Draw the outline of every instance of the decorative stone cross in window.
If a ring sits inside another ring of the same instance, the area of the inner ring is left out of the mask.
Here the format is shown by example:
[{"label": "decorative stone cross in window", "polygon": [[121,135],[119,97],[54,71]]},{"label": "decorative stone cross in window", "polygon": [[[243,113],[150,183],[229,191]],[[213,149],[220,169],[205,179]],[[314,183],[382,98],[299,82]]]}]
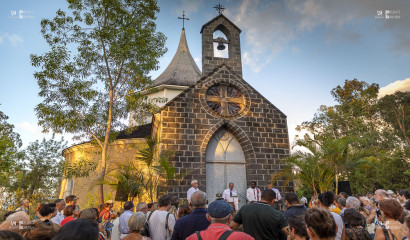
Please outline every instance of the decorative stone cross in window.
[{"label": "decorative stone cross in window", "polygon": [[223,116],[233,116],[239,114],[243,109],[245,105],[245,100],[243,95],[238,88],[232,85],[224,84],[218,84],[209,88],[206,93],[206,97],[207,105],[214,111],[219,114]]}]

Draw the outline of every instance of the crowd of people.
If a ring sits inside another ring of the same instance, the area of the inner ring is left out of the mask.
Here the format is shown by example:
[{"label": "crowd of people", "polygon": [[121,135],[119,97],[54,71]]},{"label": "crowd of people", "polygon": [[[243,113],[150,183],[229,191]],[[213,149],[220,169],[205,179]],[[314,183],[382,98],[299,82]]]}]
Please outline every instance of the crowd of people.
[{"label": "crowd of people", "polygon": [[0,239],[52,240],[75,240],[79,239],[96,240],[184,240],[220,239],[239,240],[258,239],[265,240],[277,239],[300,240],[306,239],[369,240],[402,240],[410,238],[410,192],[402,189],[397,193],[380,189],[365,195],[350,196],[342,192],[336,195],[332,192],[317,193],[309,202],[304,198],[300,199],[293,191],[283,195],[283,199],[278,199],[277,189],[270,188],[261,191],[253,181],[247,192],[247,203],[239,208],[234,196],[234,191],[232,182],[221,198],[208,204],[206,192],[198,190],[198,181],[193,181],[192,186],[187,195],[188,205],[180,205],[178,198],[167,195],[160,197],[156,203],[139,202],[136,206],[131,200],[121,205],[122,209],[117,212],[113,211],[113,202],[109,201],[95,208],[80,209],[74,195],[38,206],[33,220],[27,215],[29,203],[27,199],[21,200],[21,206],[15,211],[7,212],[0,226]]}]

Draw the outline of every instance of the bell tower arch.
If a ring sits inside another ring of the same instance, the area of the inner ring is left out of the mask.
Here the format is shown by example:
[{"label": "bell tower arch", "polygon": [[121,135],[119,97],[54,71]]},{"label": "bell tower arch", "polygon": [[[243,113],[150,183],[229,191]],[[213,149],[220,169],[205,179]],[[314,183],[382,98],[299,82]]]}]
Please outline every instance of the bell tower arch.
[{"label": "bell tower arch", "polygon": [[[219,14],[219,15],[210,21],[203,25],[201,30],[202,38],[202,75],[205,76],[212,72],[216,68],[223,64],[229,66],[237,74],[242,77],[241,51],[240,46],[240,36],[241,30],[227,18],[223,14]],[[214,47],[222,49],[224,47],[228,49],[228,57],[218,57],[218,54],[215,54],[215,51],[219,51]],[[226,37],[220,37],[214,38],[214,32],[218,31],[222,32]]]}]

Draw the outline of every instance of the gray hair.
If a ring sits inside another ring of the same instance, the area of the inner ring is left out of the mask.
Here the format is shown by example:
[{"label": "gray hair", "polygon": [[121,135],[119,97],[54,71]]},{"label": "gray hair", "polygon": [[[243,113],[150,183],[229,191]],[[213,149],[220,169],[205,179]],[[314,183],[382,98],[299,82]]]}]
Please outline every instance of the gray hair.
[{"label": "gray hair", "polygon": [[222,224],[226,224],[227,223],[229,218],[231,215],[232,214],[228,214],[226,217],[220,218],[214,218],[209,216],[211,221],[211,224],[218,223]]},{"label": "gray hair", "polygon": [[346,200],[346,204],[348,204],[349,205],[351,209],[359,210],[360,206],[360,200],[355,197],[350,196],[350,198],[349,196]]},{"label": "gray hair", "polygon": [[191,203],[194,209],[199,208],[204,208],[206,205],[206,201],[207,197],[205,192],[201,191],[197,191],[193,193],[191,197]]},{"label": "gray hair", "polygon": [[144,208],[145,206],[148,207],[146,203],[145,202],[141,202],[137,204],[136,208],[136,212],[137,212]]},{"label": "gray hair", "polygon": [[199,183],[198,182],[197,180],[192,180],[191,183],[191,185],[195,183]]},{"label": "gray hair", "polygon": [[375,195],[380,195],[385,197],[388,198],[389,196],[387,192],[388,191],[386,191],[382,189],[379,189],[375,191]]},{"label": "gray hair", "polygon": [[128,222],[129,231],[132,232],[138,232],[142,230],[144,226],[145,220],[145,214],[144,214],[141,212],[137,212],[133,214],[132,214],[129,219]]},{"label": "gray hair", "polygon": [[344,207],[346,207],[346,199],[340,197],[338,200],[338,203]]},{"label": "gray hair", "polygon": [[228,185],[229,187],[230,184],[234,185],[233,181],[232,183],[231,181]]}]

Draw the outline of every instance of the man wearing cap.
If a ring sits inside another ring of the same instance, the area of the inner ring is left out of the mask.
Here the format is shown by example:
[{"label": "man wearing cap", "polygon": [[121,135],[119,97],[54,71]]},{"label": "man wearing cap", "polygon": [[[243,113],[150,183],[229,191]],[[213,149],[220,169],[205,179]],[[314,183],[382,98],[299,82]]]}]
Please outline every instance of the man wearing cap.
[{"label": "man wearing cap", "polygon": [[250,240],[254,239],[254,238],[245,233],[232,231],[227,225],[228,225],[232,218],[232,207],[225,201],[218,200],[211,203],[208,207],[208,212],[206,216],[208,220],[211,224],[207,229],[199,232],[198,231],[189,236],[186,240],[235,240]]},{"label": "man wearing cap", "polygon": [[256,187],[256,182],[254,181],[251,182],[251,187],[247,189],[247,200],[249,203],[256,202],[261,200],[261,193],[260,189]]},{"label": "man wearing cap", "polygon": [[191,197],[194,192],[199,191],[198,185],[198,181],[196,180],[192,180],[191,182],[191,186],[192,186],[187,192],[187,197],[188,203],[191,203]]},{"label": "man wearing cap", "polygon": [[241,208],[235,216],[230,224],[231,229],[236,230],[241,223],[243,226],[244,232],[250,235],[256,239],[269,239],[271,240],[282,239],[283,234],[281,232],[282,230],[284,234],[288,234],[287,229],[288,224],[286,219],[284,215],[280,212],[271,206],[275,203],[276,195],[274,191],[270,189],[267,189],[262,192],[261,202],[255,202],[251,204],[246,205]]},{"label": "man wearing cap", "polygon": [[239,201],[237,192],[234,188],[234,184],[232,182],[230,183],[229,184],[229,188],[224,190],[223,195],[224,200],[229,203],[229,204],[235,208],[235,211],[238,211],[239,209],[238,205]]}]

